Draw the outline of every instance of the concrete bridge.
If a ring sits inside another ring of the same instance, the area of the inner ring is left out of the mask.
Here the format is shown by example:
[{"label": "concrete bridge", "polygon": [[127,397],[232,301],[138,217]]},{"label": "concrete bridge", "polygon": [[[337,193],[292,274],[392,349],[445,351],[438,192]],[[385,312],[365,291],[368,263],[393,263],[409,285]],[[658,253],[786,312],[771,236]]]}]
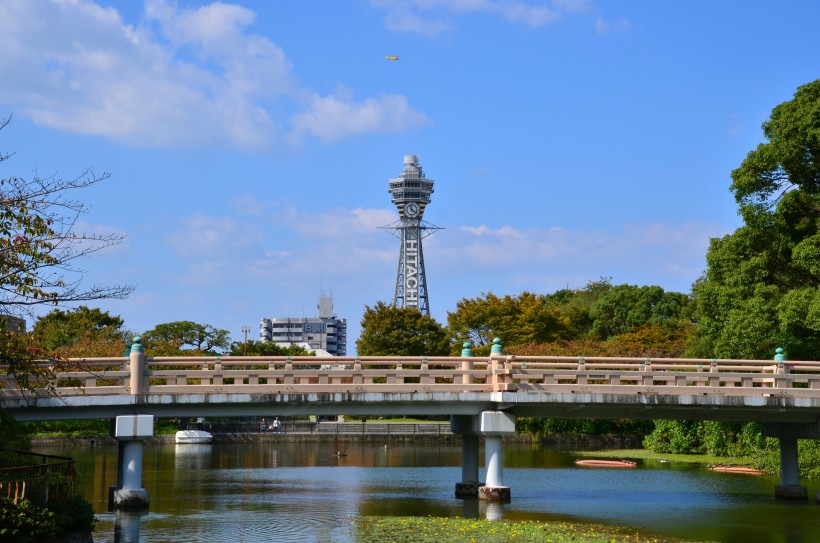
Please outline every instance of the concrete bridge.
[{"label": "concrete bridge", "polygon": [[[142,439],[153,434],[153,418],[285,415],[449,415],[452,430],[463,438],[462,481],[456,484],[456,495],[493,500],[510,500],[510,489],[503,485],[501,437],[514,432],[515,417],[671,419],[762,421],[768,435],[780,439],[781,483],[775,490],[776,496],[806,498],[806,488],[798,483],[797,439],[820,439],[820,361],[786,361],[780,348],[773,360],[688,359],[532,356],[505,355],[497,339],[489,357],[473,357],[468,344],[460,357],[146,357],[138,337],[127,356],[69,361],[76,370],[54,372],[54,381],[33,392],[19,388],[13,376],[0,375],[0,403],[19,421],[115,418],[115,435],[120,441],[120,471],[115,502],[121,507],[148,505],[147,491],[141,487]],[[479,483],[479,437],[484,439],[486,480]]]}]

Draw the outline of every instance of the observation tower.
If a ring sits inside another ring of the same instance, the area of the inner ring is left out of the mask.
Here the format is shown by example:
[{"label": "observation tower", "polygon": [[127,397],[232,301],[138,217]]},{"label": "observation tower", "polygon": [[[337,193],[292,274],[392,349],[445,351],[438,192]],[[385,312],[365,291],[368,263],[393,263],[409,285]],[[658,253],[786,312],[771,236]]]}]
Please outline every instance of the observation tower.
[{"label": "observation tower", "polygon": [[389,180],[389,190],[392,202],[398,209],[400,220],[382,228],[400,239],[400,247],[393,303],[397,307],[410,307],[418,309],[422,314],[429,315],[429,303],[422,245],[422,239],[441,229],[428,223],[422,219],[426,206],[430,203],[433,190],[434,180],[425,178],[417,155],[404,155],[403,173],[396,178]]}]

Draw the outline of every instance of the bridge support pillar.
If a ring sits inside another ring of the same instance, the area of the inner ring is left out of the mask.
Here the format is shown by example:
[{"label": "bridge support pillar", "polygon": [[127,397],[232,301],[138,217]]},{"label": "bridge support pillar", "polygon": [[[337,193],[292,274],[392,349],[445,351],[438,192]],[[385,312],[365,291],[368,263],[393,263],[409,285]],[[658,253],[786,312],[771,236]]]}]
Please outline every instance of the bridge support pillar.
[{"label": "bridge support pillar", "polygon": [[479,419],[479,433],[484,436],[485,448],[485,463],[486,475],[485,484],[478,489],[478,495],[479,499],[494,501],[507,501],[511,500],[510,488],[503,485],[503,446],[502,441],[503,435],[515,434],[515,419],[513,415],[497,411],[487,411],[481,413]]},{"label": "bridge support pillar", "polygon": [[807,488],[799,484],[798,439],[820,439],[820,426],[816,423],[809,424],[791,423],[766,423],[764,427],[764,435],[779,438],[780,450],[781,484],[775,486],[775,496],[779,498],[804,500],[808,498]]},{"label": "bridge support pillar", "polygon": [[479,437],[477,433],[478,417],[467,415],[453,415],[451,419],[451,431],[462,436],[462,481],[456,483],[455,494],[456,498],[477,498],[479,487],[483,485],[479,480]]},{"label": "bridge support pillar", "polygon": [[143,444],[142,440],[153,436],[154,422],[152,415],[127,415],[116,417],[115,428],[115,438],[120,441],[118,464],[118,486],[113,493],[113,509],[128,510],[143,510],[148,508],[149,498],[147,490],[142,488]]}]

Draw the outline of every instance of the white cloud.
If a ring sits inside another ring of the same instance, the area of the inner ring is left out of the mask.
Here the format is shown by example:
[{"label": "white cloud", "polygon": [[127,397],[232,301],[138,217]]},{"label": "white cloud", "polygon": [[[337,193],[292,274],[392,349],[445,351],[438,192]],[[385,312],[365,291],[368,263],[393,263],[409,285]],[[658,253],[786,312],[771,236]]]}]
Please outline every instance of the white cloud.
[{"label": "white cloud", "polygon": [[[313,135],[327,142],[368,133],[397,132],[425,124],[428,119],[409,105],[403,96],[394,95],[353,101],[342,96],[324,97],[301,87],[283,50],[267,38],[250,32],[256,14],[242,6],[219,2],[188,9],[163,0],[147,0],[141,22],[129,25],[114,8],[104,8],[89,0],[14,1],[0,2],[0,72],[14,75],[14,84],[0,86],[0,102],[43,125],[67,132],[104,136],[129,145],[161,147],[219,146],[253,152],[267,150]],[[307,111],[299,112],[305,94]],[[297,122],[291,135],[291,117]]]},{"label": "white cloud", "polygon": [[614,21],[609,21],[601,17],[597,17],[594,22],[597,33],[601,35],[621,33],[626,31],[630,28],[631,24],[628,19],[623,18],[619,18]]},{"label": "white cloud", "polygon": [[231,206],[238,214],[256,216],[261,215],[268,209],[269,205],[265,202],[258,200],[255,196],[248,194],[244,195],[240,195],[230,199]]},{"label": "white cloud", "polygon": [[559,227],[544,229],[518,229],[508,226],[493,228],[484,225],[459,227],[451,233],[430,238],[431,242],[425,245],[425,254],[429,262],[437,262],[437,266],[463,274],[465,269],[472,269],[473,273],[485,275],[491,271],[497,276],[506,275],[508,284],[526,284],[530,277],[555,276],[559,283],[581,277],[592,280],[604,274],[622,277],[622,281],[637,282],[646,280],[653,284],[673,283],[677,285],[690,285],[705,268],[705,257],[710,238],[726,234],[726,229],[696,221],[682,224],[650,223],[624,225],[620,230],[611,232],[571,230]]},{"label": "white cloud", "polygon": [[336,95],[323,97],[315,95],[310,98],[307,110],[294,115],[293,120],[294,131],[292,136],[298,141],[306,134],[311,134],[326,142],[332,142],[367,133],[393,133],[423,126],[432,122],[425,115],[415,111],[409,105],[405,97],[400,95],[387,95],[356,102],[352,99],[352,93],[342,87]]},{"label": "white cloud", "polygon": [[452,30],[455,24],[450,20],[452,16],[477,13],[500,17],[508,22],[533,27],[542,27],[560,20],[565,13],[582,12],[587,10],[587,0],[555,0],[551,2],[527,2],[520,0],[371,0],[371,5],[386,10],[385,25],[390,31],[406,33],[412,32],[432,37]]},{"label": "white cloud", "polygon": [[179,229],[167,236],[166,241],[179,258],[212,258],[218,255],[222,255],[227,259],[233,259],[245,249],[255,244],[262,234],[253,226],[246,224],[240,225],[234,219],[227,217],[214,217],[203,214],[197,214],[180,220]]}]

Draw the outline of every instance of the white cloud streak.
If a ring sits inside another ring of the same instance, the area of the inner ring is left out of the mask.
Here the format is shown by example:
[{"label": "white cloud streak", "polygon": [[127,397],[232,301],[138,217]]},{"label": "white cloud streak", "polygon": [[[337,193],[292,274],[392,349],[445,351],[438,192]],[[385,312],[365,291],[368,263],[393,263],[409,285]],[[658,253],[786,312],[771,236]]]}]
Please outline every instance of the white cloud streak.
[{"label": "white cloud streak", "polygon": [[630,28],[631,24],[627,18],[619,18],[613,21],[606,20],[602,17],[597,17],[594,22],[596,32],[600,35],[616,34],[625,32]]},{"label": "white cloud streak", "polygon": [[551,2],[527,2],[520,0],[371,0],[371,5],[386,10],[385,25],[391,31],[401,33],[416,33],[431,37],[452,31],[455,26],[451,19],[454,16],[477,13],[500,17],[510,23],[536,28],[545,26],[559,21],[568,13],[580,13],[588,10],[587,0],[555,0]]}]

